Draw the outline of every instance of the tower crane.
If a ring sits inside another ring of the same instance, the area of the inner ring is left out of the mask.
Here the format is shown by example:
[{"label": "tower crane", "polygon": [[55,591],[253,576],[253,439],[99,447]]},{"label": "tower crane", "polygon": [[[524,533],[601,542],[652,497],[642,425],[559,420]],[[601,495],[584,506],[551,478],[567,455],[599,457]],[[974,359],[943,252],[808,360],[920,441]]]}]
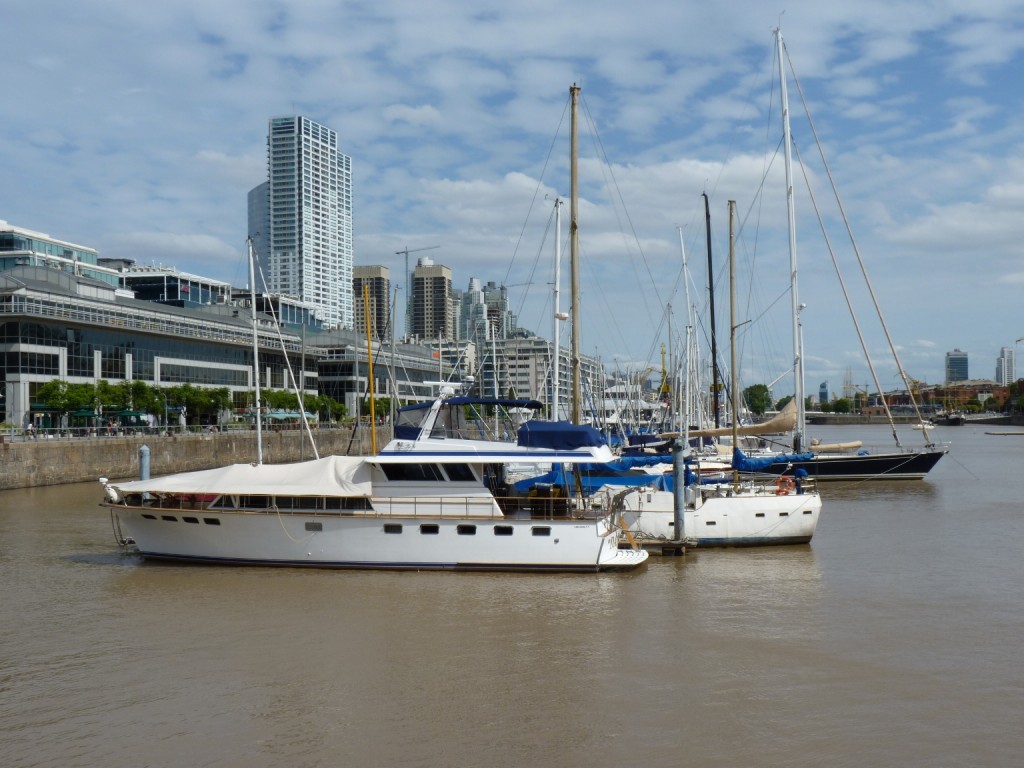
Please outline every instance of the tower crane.
[{"label": "tower crane", "polygon": [[438,245],[429,246],[411,249],[407,247],[394,253],[405,256],[404,265],[405,277],[407,281],[406,290],[405,335],[408,337],[411,318],[412,298],[412,275],[409,269],[409,254],[412,253],[440,248]]}]

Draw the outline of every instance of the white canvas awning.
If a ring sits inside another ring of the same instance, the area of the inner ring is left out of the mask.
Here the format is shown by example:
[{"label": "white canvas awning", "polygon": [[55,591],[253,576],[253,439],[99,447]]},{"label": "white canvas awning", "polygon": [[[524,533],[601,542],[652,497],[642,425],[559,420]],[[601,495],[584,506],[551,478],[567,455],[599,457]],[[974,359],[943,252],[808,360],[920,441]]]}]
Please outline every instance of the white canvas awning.
[{"label": "white canvas awning", "polygon": [[173,493],[215,495],[221,494],[368,497],[372,495],[371,468],[362,458],[342,456],[329,456],[321,459],[289,464],[262,465],[238,464],[210,470],[182,473],[149,479],[108,484],[122,493]]}]

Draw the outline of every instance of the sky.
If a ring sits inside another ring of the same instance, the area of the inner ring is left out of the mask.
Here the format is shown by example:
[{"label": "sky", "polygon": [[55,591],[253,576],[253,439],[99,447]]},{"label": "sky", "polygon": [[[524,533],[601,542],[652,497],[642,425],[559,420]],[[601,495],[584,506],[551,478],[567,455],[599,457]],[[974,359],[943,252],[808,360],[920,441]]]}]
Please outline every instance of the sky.
[{"label": "sky", "polygon": [[[579,84],[580,347],[614,371],[657,369],[680,353],[688,324],[701,345],[708,339],[708,266],[703,193],[708,195],[719,350],[729,350],[729,200],[735,200],[736,344],[743,383],[764,383],[785,395],[793,356],[779,86],[773,30],[782,27],[794,137],[796,247],[807,389],[875,388],[826,243],[831,243],[883,390],[903,386],[873,305],[877,303],[906,374],[924,383],[942,383],[946,351],[968,351],[971,378],[993,378],[998,351],[1024,336],[1024,87],[1024,0],[838,2],[791,0],[774,8],[761,0],[612,2],[490,2],[180,0],[39,2],[8,4],[3,13],[5,63],[0,69],[0,219],[101,252],[245,285],[246,192],[266,179],[266,124],[272,116],[301,114],[337,130],[341,151],[353,158],[355,263],[388,265],[404,302],[404,249],[452,268],[454,287],[465,289],[471,277],[506,284],[521,326],[551,338],[555,241],[551,219],[555,198],[563,199],[560,309],[568,307],[569,87]],[[875,297],[867,291],[818,153],[821,147]],[[826,242],[808,188],[826,223]]]}]

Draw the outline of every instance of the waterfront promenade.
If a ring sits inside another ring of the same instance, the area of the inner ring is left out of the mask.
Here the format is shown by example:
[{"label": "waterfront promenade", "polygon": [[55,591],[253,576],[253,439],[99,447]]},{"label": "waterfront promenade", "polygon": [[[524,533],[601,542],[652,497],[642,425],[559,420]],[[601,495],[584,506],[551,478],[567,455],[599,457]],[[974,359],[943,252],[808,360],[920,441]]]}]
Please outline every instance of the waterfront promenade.
[{"label": "waterfront promenade", "polygon": [[[19,429],[17,433],[0,433],[0,490],[93,481],[101,477],[120,479],[139,476],[139,450],[144,444],[150,448],[151,476],[205,469],[231,464],[254,462],[256,457],[256,433],[250,430],[192,431],[165,434],[155,433],[87,434],[81,437],[53,433],[41,435],[25,435]],[[371,433],[365,424],[356,429],[350,425],[312,430],[320,455],[358,455],[371,453]],[[265,463],[283,463],[313,458],[308,436],[302,429],[265,431],[263,437],[263,458]],[[377,427],[377,447],[381,447],[391,438],[391,428]]]}]

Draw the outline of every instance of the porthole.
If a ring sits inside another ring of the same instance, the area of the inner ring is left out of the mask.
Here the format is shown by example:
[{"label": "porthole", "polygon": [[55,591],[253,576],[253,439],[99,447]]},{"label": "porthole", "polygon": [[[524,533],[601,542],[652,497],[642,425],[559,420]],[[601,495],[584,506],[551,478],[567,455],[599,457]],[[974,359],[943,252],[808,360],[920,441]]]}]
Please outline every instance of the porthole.
[{"label": "porthole", "polygon": [[323,527],[321,522],[305,522],[305,530],[311,532],[322,532]]},{"label": "porthole", "polygon": [[430,535],[435,535],[439,533],[439,526],[436,524],[420,524],[420,530],[421,534]]},{"label": "porthole", "polygon": [[476,535],[477,528],[476,525],[465,524],[457,525],[457,531],[458,535]]},{"label": "porthole", "polygon": [[509,536],[513,535],[513,527],[508,525],[498,525],[494,527],[494,536]]},{"label": "porthole", "polygon": [[402,524],[386,523],[384,526],[384,534],[400,534],[403,532],[403,528]]}]

